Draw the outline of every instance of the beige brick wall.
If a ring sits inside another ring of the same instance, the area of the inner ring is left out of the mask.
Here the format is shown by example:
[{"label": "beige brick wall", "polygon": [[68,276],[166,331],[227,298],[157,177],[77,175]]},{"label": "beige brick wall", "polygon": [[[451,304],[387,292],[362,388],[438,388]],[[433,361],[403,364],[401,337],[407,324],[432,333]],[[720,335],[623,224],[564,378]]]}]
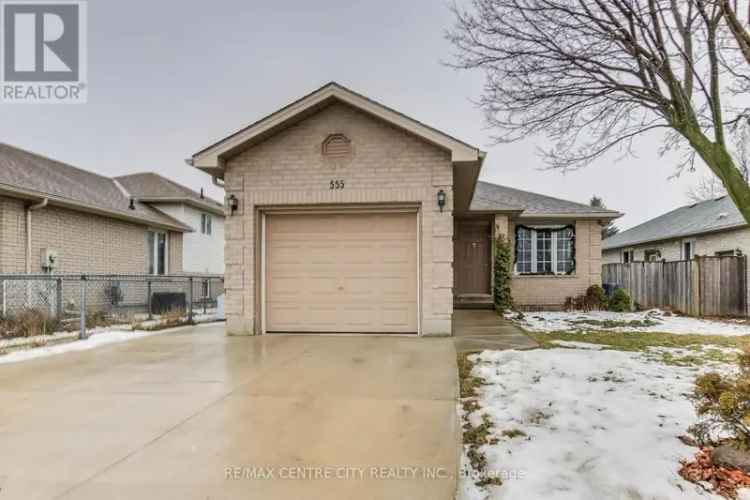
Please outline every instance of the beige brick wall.
[{"label": "beige brick wall", "polygon": [[168,269],[169,274],[179,274],[183,272],[183,235],[182,233],[170,231],[168,234],[169,236],[168,250],[169,254]]},{"label": "beige brick wall", "polygon": [[[421,203],[421,245],[422,333],[428,335],[446,335],[451,333],[452,303],[452,166],[449,153],[343,104],[335,104],[229,160],[225,176],[227,194],[234,194],[240,201],[239,211],[225,221],[227,331],[234,334],[258,332],[259,328],[256,275],[259,264],[259,250],[256,246],[257,212],[264,206],[342,204]],[[321,144],[331,133],[344,133],[352,142],[354,157],[345,164],[335,167],[322,161]],[[441,214],[436,205],[436,193],[443,188],[448,195],[448,205]],[[333,179],[343,179],[347,186],[341,190],[331,190],[328,183]]]},{"label": "beige brick wall", "polygon": [[25,227],[23,203],[17,200],[3,197],[0,197],[0,273],[10,273],[23,272],[25,267]]},{"label": "beige brick wall", "polygon": [[[576,268],[575,274],[568,276],[514,276],[512,284],[512,293],[515,304],[522,308],[558,308],[562,307],[567,297],[583,294],[591,284],[601,284],[601,227],[597,221],[579,220],[575,222],[576,239],[575,244]],[[509,234],[512,248],[515,249],[515,230],[516,222],[508,220],[507,216],[501,215],[495,215],[495,228],[496,234]],[[535,222],[519,220],[519,224],[533,226]]]},{"label": "beige brick wall", "polygon": [[[61,273],[103,273],[142,274],[148,271],[147,242],[147,227],[133,223],[57,207],[50,206],[32,212],[31,273],[41,273],[41,253],[43,248],[55,248],[59,253],[59,266],[55,271]],[[25,273],[26,259],[26,228],[24,202],[16,199],[0,197],[0,273]],[[170,272],[180,272],[182,268],[182,233],[170,233]]]}]

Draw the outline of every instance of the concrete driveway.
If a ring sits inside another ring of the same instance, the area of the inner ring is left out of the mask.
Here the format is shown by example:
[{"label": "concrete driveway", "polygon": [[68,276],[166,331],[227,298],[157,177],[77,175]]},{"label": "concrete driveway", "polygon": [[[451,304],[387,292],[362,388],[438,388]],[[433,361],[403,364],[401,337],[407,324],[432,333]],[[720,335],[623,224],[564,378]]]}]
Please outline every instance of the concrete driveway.
[{"label": "concrete driveway", "polygon": [[453,499],[460,434],[456,414],[457,383],[453,340],[394,337],[308,336],[225,337],[222,326],[203,326],[88,351],[70,353],[22,363],[0,365],[0,500],[15,499],[233,499],[237,498],[280,499]]}]

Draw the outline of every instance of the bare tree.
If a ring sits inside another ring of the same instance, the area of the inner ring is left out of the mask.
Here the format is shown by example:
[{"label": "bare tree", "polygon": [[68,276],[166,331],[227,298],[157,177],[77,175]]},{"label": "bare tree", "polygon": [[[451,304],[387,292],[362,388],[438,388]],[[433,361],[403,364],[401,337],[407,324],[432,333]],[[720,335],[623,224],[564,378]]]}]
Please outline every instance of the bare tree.
[{"label": "bare tree", "polygon": [[[602,227],[601,232],[601,236],[602,240],[603,240],[616,234],[620,231],[613,221],[609,221],[607,224]],[[606,209],[606,205],[604,203],[602,198],[595,195],[593,195],[589,203],[590,206],[596,208]]]},{"label": "bare tree", "polygon": [[686,195],[689,201],[693,203],[697,203],[710,200],[714,200],[727,194],[722,182],[715,176],[712,173],[701,178],[697,184],[687,190]]},{"label": "bare tree", "polygon": [[738,6],[736,0],[472,0],[470,10],[453,7],[457,23],[448,36],[456,49],[454,67],[485,70],[486,82],[480,103],[498,142],[519,140],[533,134],[546,134],[555,144],[542,154],[552,168],[571,169],[582,167],[612,150],[630,154],[635,138],[653,131],[665,131],[665,144],[660,152],[685,148],[685,158],[678,168],[693,168],[699,158],[720,179],[746,220],[750,223],[750,189],[732,153],[733,140],[748,123],[750,110],[737,104],[737,94],[750,88],[750,35],[737,13],[745,10],[748,0]]}]

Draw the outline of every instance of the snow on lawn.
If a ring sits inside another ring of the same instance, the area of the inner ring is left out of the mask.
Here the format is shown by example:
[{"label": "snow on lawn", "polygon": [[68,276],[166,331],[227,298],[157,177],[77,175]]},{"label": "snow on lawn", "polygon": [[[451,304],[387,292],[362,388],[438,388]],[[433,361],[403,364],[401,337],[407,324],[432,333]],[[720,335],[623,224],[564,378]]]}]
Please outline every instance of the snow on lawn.
[{"label": "snow on lawn", "polygon": [[[70,352],[88,350],[107,345],[125,342],[160,334],[173,332],[177,329],[168,329],[152,331],[126,330],[107,330],[97,329],[85,340],[76,340],[58,344],[13,351],[0,356],[0,364],[13,363],[59,354]],[[207,325],[210,323],[202,323],[198,327]]]},{"label": "snow on lawn", "polygon": [[732,336],[750,335],[750,323],[733,320],[720,321],[673,315],[667,315],[662,311],[656,309],[648,311],[629,313],[618,313],[605,311],[579,312],[527,312],[522,319],[516,319],[512,316],[508,316],[527,330],[537,332],[603,330],[625,332],[657,332],[679,334],[717,335]]},{"label": "snow on lawn", "polygon": [[[693,407],[686,397],[699,370],[649,361],[645,353],[556,348],[525,351],[485,351],[471,359],[477,362],[472,375],[483,377],[487,383],[478,389],[480,409],[467,416],[475,427],[485,412],[494,424],[493,434],[500,442],[479,447],[487,456],[486,471],[505,479],[503,486],[477,487],[472,478],[461,478],[459,500],[497,499],[662,499],[719,498],[682,479],[678,474],[681,459],[692,457],[696,450],[683,444],[678,438],[696,419]],[[504,437],[502,431],[521,430],[526,436]]]}]

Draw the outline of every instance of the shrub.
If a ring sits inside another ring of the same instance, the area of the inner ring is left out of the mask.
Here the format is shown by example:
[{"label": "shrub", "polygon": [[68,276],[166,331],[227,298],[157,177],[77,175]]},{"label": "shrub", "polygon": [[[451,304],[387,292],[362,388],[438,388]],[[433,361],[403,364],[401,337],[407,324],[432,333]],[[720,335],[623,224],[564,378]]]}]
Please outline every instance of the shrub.
[{"label": "shrub", "polygon": [[724,431],[729,433],[733,439],[746,448],[750,448],[750,347],[745,346],[743,354],[738,357],[739,373],[731,375],[724,375],[713,372],[702,375],[697,378],[691,398],[694,404],[696,412],[701,419],[697,425],[691,427],[690,431],[701,444],[710,444],[717,431]]},{"label": "shrub", "polygon": [[14,316],[0,320],[0,336],[9,338],[18,337],[28,337],[51,334],[60,329],[60,322],[48,314],[39,310],[29,309],[22,312]]},{"label": "shrub", "polygon": [[494,272],[494,283],[493,288],[494,304],[497,311],[501,313],[513,308],[513,304],[511,288],[512,272],[513,263],[511,247],[510,243],[505,235],[501,234],[496,238],[495,245]]},{"label": "shrub", "polygon": [[602,286],[594,284],[589,287],[586,292],[586,302],[590,309],[595,309],[600,310],[607,309],[609,304],[609,300]]},{"label": "shrub", "polygon": [[616,290],[612,297],[609,301],[609,310],[616,312],[628,312],[632,310],[632,301],[630,296],[625,289],[620,288]]}]

